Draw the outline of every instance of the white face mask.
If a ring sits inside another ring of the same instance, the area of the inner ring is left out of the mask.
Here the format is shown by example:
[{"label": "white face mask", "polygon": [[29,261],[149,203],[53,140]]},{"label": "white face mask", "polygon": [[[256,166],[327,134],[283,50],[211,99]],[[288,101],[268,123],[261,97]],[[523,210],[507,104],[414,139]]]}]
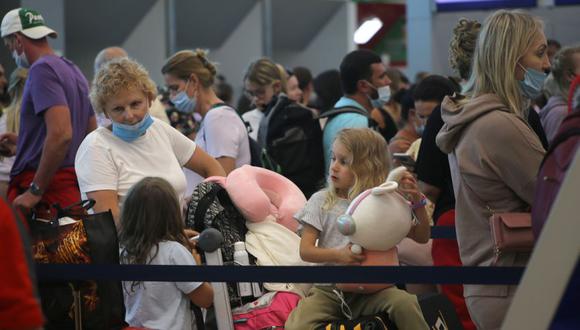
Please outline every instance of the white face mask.
[{"label": "white face mask", "polygon": [[379,108],[381,107],[390,101],[391,95],[390,85],[383,86],[378,88],[374,87],[374,85],[370,84],[371,86],[377,90],[378,98],[376,99],[371,99],[371,103],[375,108]]},{"label": "white face mask", "polygon": [[383,103],[387,103],[389,102],[391,97],[391,93],[390,86],[386,85],[388,86],[379,87],[377,91],[379,95],[379,100],[383,102]]},{"label": "white face mask", "polygon": [[30,65],[28,61],[24,52],[23,51],[20,55],[15,49],[12,53],[12,56],[17,66],[21,68],[26,68],[26,69],[30,67]]}]

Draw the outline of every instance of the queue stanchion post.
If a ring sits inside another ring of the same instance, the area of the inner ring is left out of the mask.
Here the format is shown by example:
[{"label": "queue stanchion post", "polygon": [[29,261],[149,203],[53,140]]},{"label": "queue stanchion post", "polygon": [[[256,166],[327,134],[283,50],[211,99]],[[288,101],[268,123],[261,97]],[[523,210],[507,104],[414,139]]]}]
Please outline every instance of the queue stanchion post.
[{"label": "queue stanchion post", "polygon": [[[227,284],[224,282],[211,282],[214,292],[214,301],[213,305],[215,310],[217,326],[221,330],[234,330]],[[198,245],[204,252],[207,265],[223,266],[223,260],[220,247],[223,243],[224,240],[222,234],[217,230],[213,228],[209,228],[200,233]]]}]

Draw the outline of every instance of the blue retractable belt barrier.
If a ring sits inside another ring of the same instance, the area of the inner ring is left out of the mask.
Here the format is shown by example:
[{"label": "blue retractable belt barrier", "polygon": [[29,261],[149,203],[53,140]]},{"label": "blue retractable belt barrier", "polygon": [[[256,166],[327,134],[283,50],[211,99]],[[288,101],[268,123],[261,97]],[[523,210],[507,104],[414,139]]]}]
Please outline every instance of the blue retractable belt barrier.
[{"label": "blue retractable belt barrier", "polygon": [[431,238],[438,239],[456,239],[456,234],[455,227],[453,226],[435,226],[431,227]]},{"label": "blue retractable belt barrier", "polygon": [[138,265],[54,264],[36,264],[39,281],[102,280],[192,282],[269,282],[292,283],[422,283],[449,284],[518,284],[524,271],[524,267],[435,267],[413,266],[392,266],[388,267],[374,266],[253,266],[184,266]]}]

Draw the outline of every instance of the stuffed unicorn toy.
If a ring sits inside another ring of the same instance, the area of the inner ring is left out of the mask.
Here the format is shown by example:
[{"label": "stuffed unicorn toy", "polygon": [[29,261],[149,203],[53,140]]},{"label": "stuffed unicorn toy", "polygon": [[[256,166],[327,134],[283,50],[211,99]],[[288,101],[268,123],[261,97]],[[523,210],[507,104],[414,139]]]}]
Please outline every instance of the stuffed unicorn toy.
[{"label": "stuffed unicorn toy", "polygon": [[[338,218],[338,230],[343,234],[348,236],[352,244],[351,251],[356,254],[363,254],[366,256],[361,266],[390,266],[399,265],[396,245],[406,237],[412,226],[413,218],[409,204],[397,191],[398,183],[387,181],[379,186],[365,191],[358,195],[350,204],[345,214]],[[379,291],[393,285],[385,283],[386,284],[337,284],[338,287],[344,291],[364,293],[371,293]]]}]

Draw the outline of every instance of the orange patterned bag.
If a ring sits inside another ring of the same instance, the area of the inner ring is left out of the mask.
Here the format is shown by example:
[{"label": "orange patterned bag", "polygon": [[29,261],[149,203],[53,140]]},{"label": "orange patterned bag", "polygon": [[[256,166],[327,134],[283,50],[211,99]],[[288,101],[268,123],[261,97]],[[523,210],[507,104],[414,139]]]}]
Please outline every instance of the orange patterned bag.
[{"label": "orange patterned bag", "polygon": [[[49,213],[43,215],[46,219],[37,218],[34,213],[28,220],[32,241],[33,258],[36,263],[69,264],[118,264],[119,260],[117,234],[112,215],[110,211],[96,214],[88,214],[87,210],[94,206],[94,200],[77,203],[64,209],[57,205],[54,206],[58,213],[52,217]],[[125,312],[121,285],[121,281],[78,281],[48,282],[39,283],[39,291],[41,298],[43,311],[47,320],[46,329],[54,329],[74,328],[81,329],[110,329],[121,328],[125,325],[124,320]]]}]

